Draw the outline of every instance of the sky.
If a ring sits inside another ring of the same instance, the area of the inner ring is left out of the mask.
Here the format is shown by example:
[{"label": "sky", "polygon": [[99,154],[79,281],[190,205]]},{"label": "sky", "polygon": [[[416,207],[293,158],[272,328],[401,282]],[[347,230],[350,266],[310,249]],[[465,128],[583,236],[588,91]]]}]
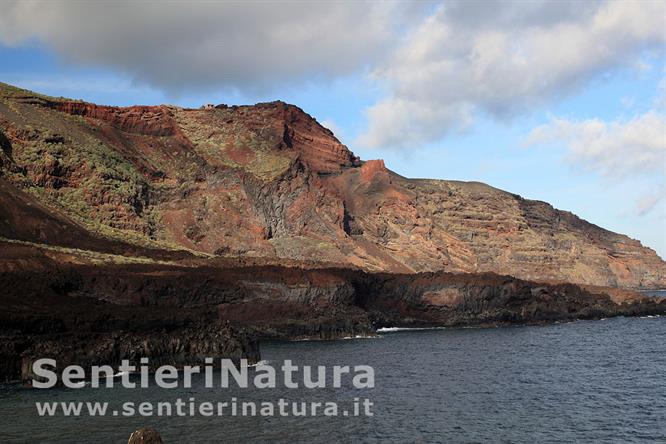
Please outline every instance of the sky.
[{"label": "sky", "polygon": [[280,99],[299,106],[333,131],[342,142],[363,159],[384,159],[388,167],[403,176],[478,181],[533,199],[542,200],[610,230],[630,235],[666,258],[666,0],[580,1],[497,1],[349,2],[117,2],[4,1],[0,21],[0,81],[48,94],[113,105],[169,103],[194,108],[206,103],[246,104]]}]

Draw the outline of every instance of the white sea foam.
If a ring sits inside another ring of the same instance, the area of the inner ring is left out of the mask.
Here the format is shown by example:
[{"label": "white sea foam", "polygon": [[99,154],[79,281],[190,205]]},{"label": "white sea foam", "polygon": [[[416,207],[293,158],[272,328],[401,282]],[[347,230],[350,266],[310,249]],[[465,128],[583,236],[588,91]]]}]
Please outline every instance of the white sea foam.
[{"label": "white sea foam", "polygon": [[445,327],[424,327],[420,328],[412,327],[385,327],[375,330],[379,333],[385,333],[405,331],[412,331],[433,330],[439,330],[447,328]]},{"label": "white sea foam", "polygon": [[356,335],[354,336],[349,336],[334,338],[327,339],[313,338],[304,338],[292,339],[291,342],[315,341],[324,340],[341,340],[364,339],[377,339],[383,337],[379,335]]},{"label": "white sea foam", "polygon": [[379,335],[358,335],[354,336],[348,336],[340,338],[340,339],[344,340],[359,339],[374,339],[381,338],[381,336]]}]

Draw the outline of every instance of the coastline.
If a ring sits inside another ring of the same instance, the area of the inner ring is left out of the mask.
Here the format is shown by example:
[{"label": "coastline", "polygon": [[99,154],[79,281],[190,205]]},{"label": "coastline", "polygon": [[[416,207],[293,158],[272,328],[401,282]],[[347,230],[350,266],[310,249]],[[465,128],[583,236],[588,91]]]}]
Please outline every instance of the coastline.
[{"label": "coastline", "polygon": [[30,365],[36,357],[60,356],[63,364],[91,365],[116,363],[123,359],[137,360],[139,356],[150,356],[156,364],[186,365],[196,363],[204,356],[261,361],[259,342],[263,340],[326,340],[375,336],[385,328],[413,328],[494,327],[512,325],[539,325],[583,319],[599,319],[620,316],[653,316],[666,314],[666,298],[645,296],[635,291],[563,284],[544,284],[489,273],[483,274],[426,273],[401,275],[341,269],[305,269],[274,266],[225,268],[193,267],[185,270],[167,265],[110,265],[50,264],[15,270],[6,270],[0,274],[0,285],[8,289],[4,301],[7,309],[1,314],[0,351],[4,363],[0,369],[0,380],[31,380]]}]

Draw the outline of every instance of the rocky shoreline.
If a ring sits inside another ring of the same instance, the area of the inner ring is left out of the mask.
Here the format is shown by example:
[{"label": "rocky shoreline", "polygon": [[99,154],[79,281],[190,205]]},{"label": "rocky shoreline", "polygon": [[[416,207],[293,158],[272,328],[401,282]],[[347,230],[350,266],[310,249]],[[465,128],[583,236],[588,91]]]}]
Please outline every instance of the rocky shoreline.
[{"label": "rocky shoreline", "polygon": [[178,367],[201,364],[203,357],[260,360],[260,340],[330,339],[371,335],[381,327],[481,326],[543,323],[625,316],[666,315],[666,298],[647,297],[634,292],[595,287],[586,289],[572,284],[543,284],[492,274],[455,274],[442,272],[413,274],[370,273],[346,269],[310,269],[273,266],[219,267],[189,267],[149,264],[118,265],[56,264],[46,262],[38,267],[6,269],[0,273],[0,286],[6,290],[0,320],[0,381],[31,380],[30,364],[37,358],[56,357],[61,368],[72,363],[86,367],[105,364],[117,367],[123,358],[137,363],[140,357],[149,357],[152,365],[170,364]]}]

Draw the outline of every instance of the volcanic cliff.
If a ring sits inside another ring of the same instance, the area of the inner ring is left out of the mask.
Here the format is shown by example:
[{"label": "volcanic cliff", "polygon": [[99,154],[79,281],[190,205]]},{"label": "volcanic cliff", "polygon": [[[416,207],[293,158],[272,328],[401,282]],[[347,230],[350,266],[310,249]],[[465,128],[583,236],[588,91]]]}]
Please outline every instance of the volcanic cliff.
[{"label": "volcanic cliff", "polygon": [[666,300],[615,287],[665,287],[666,267],[653,251],[624,236],[606,231],[565,212],[477,183],[406,179],[388,170],[381,160],[361,162],[325,128],[301,110],[281,102],[238,107],[219,106],[196,110],[165,106],[117,108],[48,97],[0,84],[0,289],[0,380],[31,380],[31,364],[36,358],[57,357],[60,367],[75,363],[86,367],[148,357],[155,363],[200,364],[203,357],[260,360],[259,339],[333,338],[374,333],[381,326],[452,326],[522,324],[608,317],[666,314]]},{"label": "volcanic cliff", "polygon": [[[403,178],[387,169],[381,160],[360,161],[331,132],[299,108],[281,102],[187,109],[171,106],[138,106],[119,108],[44,96],[0,83],[0,160],[2,215],[0,219],[0,236],[55,245],[107,251],[115,242],[172,254],[179,250],[210,257],[263,258],[274,263],[290,260],[374,271],[410,273],[443,270],[453,272],[493,272],[527,279],[639,288],[666,287],[666,264],[650,249],[625,236],[610,232],[542,202],[528,200],[481,183]],[[73,228],[61,229],[63,217]],[[24,206],[15,205],[22,198]]]}]

